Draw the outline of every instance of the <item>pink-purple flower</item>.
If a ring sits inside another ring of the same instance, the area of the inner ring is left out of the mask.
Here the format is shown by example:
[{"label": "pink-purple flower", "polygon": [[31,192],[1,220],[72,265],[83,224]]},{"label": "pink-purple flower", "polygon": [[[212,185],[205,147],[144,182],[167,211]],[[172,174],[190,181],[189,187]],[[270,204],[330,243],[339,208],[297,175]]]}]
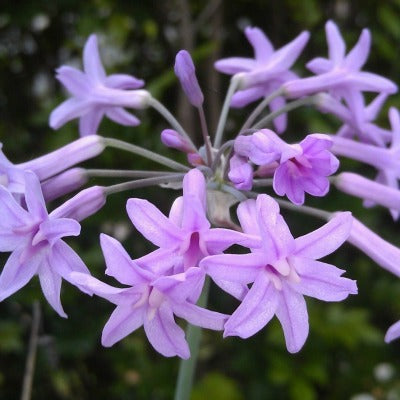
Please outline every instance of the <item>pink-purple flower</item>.
[{"label": "pink-purple flower", "polygon": [[38,275],[43,293],[48,302],[60,316],[67,317],[60,302],[60,294],[62,278],[74,284],[71,280],[71,272],[74,271],[86,274],[90,273],[81,259],[61,238],[68,236],[78,236],[80,232],[80,225],[76,220],[65,217],[67,209],[62,213],[56,210],[48,214],[45,205],[38,178],[31,172],[25,172],[25,195],[26,209],[23,208],[5,188],[0,186],[0,252],[12,252],[3,269],[0,276],[0,301],[4,300],[27,284],[33,276]]},{"label": "pink-purple flower", "polygon": [[294,353],[301,349],[308,335],[309,328],[307,311],[304,295],[327,301],[341,301],[351,294],[357,294],[357,289],[355,281],[342,277],[344,271],[334,266],[317,260],[335,251],[349,237],[352,221],[351,213],[340,213],[319,229],[301,237],[294,239],[280,213],[278,204],[268,195],[259,195],[256,200],[249,200],[241,203],[238,208],[238,216],[244,232],[262,238],[262,248],[252,248],[250,254],[225,254],[206,257],[201,261],[201,265],[216,283],[220,281],[230,281],[237,284],[246,285],[253,283],[239,306],[226,323],[224,329],[224,336],[236,336],[247,338],[253,335],[261,329],[276,315],[282,326],[288,351]]},{"label": "pink-purple flower", "polygon": [[93,34],[88,39],[83,50],[83,62],[84,72],[70,66],[63,66],[58,69],[56,77],[67,89],[73,97],[65,101],[50,114],[50,125],[53,129],[57,129],[72,119],[79,118],[79,130],[81,136],[96,134],[101,120],[105,116],[119,124],[129,126],[137,126],[140,121],[133,115],[123,108],[129,108],[140,109],[146,107],[150,94],[145,90],[137,90],[144,85],[143,81],[127,74],[114,74],[107,76],[100,59],[97,42],[97,37]]}]

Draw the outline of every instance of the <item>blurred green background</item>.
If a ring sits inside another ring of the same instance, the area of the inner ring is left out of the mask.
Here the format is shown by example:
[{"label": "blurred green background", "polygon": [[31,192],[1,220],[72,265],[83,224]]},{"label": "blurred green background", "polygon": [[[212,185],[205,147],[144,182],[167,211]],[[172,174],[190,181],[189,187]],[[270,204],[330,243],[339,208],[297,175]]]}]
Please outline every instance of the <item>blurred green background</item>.
[{"label": "blurred green background", "polygon": [[[305,75],[304,63],[313,57],[326,55],[324,25],[327,19],[336,20],[350,48],[355,43],[362,28],[369,27],[373,35],[372,52],[365,69],[384,75],[399,84],[400,68],[400,0],[325,0],[272,0],[148,1],[100,0],[16,1],[2,0],[0,5],[0,140],[4,145],[3,150],[13,162],[20,162],[54,149],[78,137],[76,121],[72,122],[55,132],[48,127],[48,115],[66,96],[54,77],[55,68],[64,63],[80,67],[82,48],[88,35],[93,32],[98,33],[102,58],[108,72],[129,73],[146,80],[146,87],[176,114],[198,142],[198,124],[180,91],[172,71],[175,53],[182,48],[190,49],[195,60],[206,99],[205,107],[210,125],[214,127],[229,78],[213,72],[213,62],[220,57],[251,55],[251,49],[241,31],[246,25],[260,26],[278,48],[306,28],[312,32],[311,40],[296,65],[296,71]],[[247,399],[283,399],[302,400],[325,399],[400,399],[400,342],[385,346],[383,339],[386,329],[400,317],[400,282],[350,246],[345,245],[327,260],[347,270],[347,276],[358,280],[359,295],[337,304],[327,304],[309,298],[310,335],[302,351],[295,355],[287,354],[280,325],[275,318],[264,330],[248,340],[233,338],[223,340],[220,333],[205,331],[192,399],[242,400]],[[108,350],[100,345],[101,330],[114,306],[101,299],[86,296],[67,284],[63,284],[62,299],[69,320],[60,319],[42,298],[36,278],[18,293],[0,304],[0,400],[19,399],[29,337],[33,299],[41,299],[42,318],[32,399],[79,400],[172,399],[179,360],[164,358],[153,350],[140,330]],[[167,196],[154,189],[146,189],[113,197],[97,215],[83,222],[81,237],[69,241],[85,261],[95,276],[103,279],[104,265],[98,242],[99,232],[105,232],[120,238],[133,257],[138,257],[151,249],[132,228],[124,212],[126,199],[133,196],[150,198],[163,210],[168,210],[176,192],[169,191]],[[384,209],[364,210],[359,200],[343,196],[333,190],[324,202],[307,199],[309,204],[333,210],[348,209],[392,243],[400,245],[399,227]],[[158,134],[167,126],[154,111],[138,112],[143,124],[133,130],[104,121],[99,129],[101,134],[125,139],[182,160],[182,155],[162,148]],[[287,135],[297,138],[312,132],[336,132],[339,122],[307,108],[291,113]],[[98,158],[86,164],[95,168],[158,168],[149,162],[110,150]],[[317,227],[320,222],[285,212],[285,217],[295,236]],[[211,309],[231,312],[238,303],[213,287],[211,295]],[[230,132],[242,121],[249,109],[232,111],[228,126]],[[400,106],[400,96],[391,96],[379,119],[381,126],[388,126],[387,111],[389,105]],[[373,175],[373,171],[346,160],[341,168]]]}]

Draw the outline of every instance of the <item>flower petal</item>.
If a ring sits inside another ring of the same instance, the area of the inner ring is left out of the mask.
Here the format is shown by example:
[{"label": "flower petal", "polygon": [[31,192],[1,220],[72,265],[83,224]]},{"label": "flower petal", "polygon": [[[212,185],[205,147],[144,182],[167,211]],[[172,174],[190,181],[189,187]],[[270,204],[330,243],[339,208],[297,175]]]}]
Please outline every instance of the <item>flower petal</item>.
[{"label": "flower petal", "polygon": [[245,339],[253,335],[263,328],[273,317],[278,306],[279,296],[275,288],[270,282],[266,273],[261,271],[248,293],[240,305],[225,324],[224,337],[231,336],[238,336]]},{"label": "flower petal", "polygon": [[124,74],[114,74],[107,76],[104,81],[104,85],[111,88],[118,89],[136,89],[140,88],[144,86],[144,81],[140,79],[138,79],[130,75]]},{"label": "flower petal", "polygon": [[38,178],[33,172],[27,171],[25,175],[25,200],[30,214],[37,218],[42,219],[47,218],[47,212],[45,203],[42,192],[40,183]]},{"label": "flower petal", "polygon": [[105,112],[104,107],[100,106],[95,106],[86,114],[81,116],[79,122],[79,128],[80,136],[82,137],[96,134],[99,126],[103,117]]},{"label": "flower petal", "polygon": [[245,34],[248,40],[251,44],[253,48],[256,61],[260,63],[266,62],[270,57],[274,50],[273,46],[267,37],[262,30],[256,27],[247,27],[245,30]]},{"label": "flower petal", "polygon": [[256,63],[253,59],[247,58],[237,57],[225,58],[227,59],[218,60],[214,65],[217,70],[224,73],[232,75],[237,73],[250,71],[256,67]]},{"label": "flower petal", "polygon": [[120,107],[109,107],[106,112],[106,116],[115,122],[121,125],[126,126],[136,126],[140,124],[140,120],[136,117],[127,111]]},{"label": "flower petal", "polygon": [[144,307],[133,308],[132,306],[120,305],[113,312],[103,329],[101,342],[103,346],[110,347],[143,325],[143,316],[145,311]]},{"label": "flower petal", "polygon": [[340,64],[344,58],[345,53],[346,49],[345,43],[336,24],[331,21],[328,21],[325,26],[326,34],[329,50],[329,57],[333,62],[336,65]]},{"label": "flower petal", "polygon": [[389,328],[385,336],[385,342],[388,343],[400,337],[400,321],[398,321]]},{"label": "flower petal", "polygon": [[343,65],[348,68],[354,70],[359,70],[365,63],[368,57],[370,51],[371,41],[371,35],[369,29],[363,29],[358,41],[351,51],[349,52],[344,61]]},{"label": "flower petal", "polygon": [[302,348],[308,335],[309,330],[308,315],[305,301],[303,295],[297,293],[284,284],[280,292],[281,296],[276,312],[276,314],[283,328],[287,350],[291,353],[296,353]]},{"label": "flower petal", "polygon": [[88,112],[93,106],[89,101],[73,97],[67,100],[60,104],[57,108],[52,111],[50,115],[49,122],[50,127],[54,129],[58,129],[62,126],[69,121],[74,119],[80,117]]},{"label": "flower petal", "polygon": [[188,359],[190,356],[190,352],[189,347],[185,339],[185,332],[175,323],[171,307],[164,301],[156,311],[154,315],[144,317],[144,327],[147,337],[154,349],[166,357],[171,357],[177,355],[184,359]]},{"label": "flower petal", "polygon": [[83,54],[83,63],[85,72],[89,78],[96,82],[103,82],[106,77],[106,74],[101,61],[98,48],[97,36],[93,34],[89,36],[89,37],[84,47]]}]

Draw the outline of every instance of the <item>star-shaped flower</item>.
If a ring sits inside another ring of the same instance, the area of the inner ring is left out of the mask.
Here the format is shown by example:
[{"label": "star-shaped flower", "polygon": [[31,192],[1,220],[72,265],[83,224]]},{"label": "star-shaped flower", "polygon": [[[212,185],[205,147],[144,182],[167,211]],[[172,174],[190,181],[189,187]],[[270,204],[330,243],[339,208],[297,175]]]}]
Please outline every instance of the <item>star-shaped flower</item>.
[{"label": "star-shaped flower", "polygon": [[80,224],[74,219],[54,216],[58,213],[57,209],[48,215],[38,179],[32,172],[25,172],[25,200],[27,209],[22,208],[5,188],[0,186],[0,252],[12,252],[3,269],[0,276],[0,302],[27,284],[34,275],[38,275],[43,293],[49,303],[60,316],[66,317],[60,301],[60,294],[62,278],[71,282],[70,273],[74,271],[89,274],[88,270],[80,258],[61,238],[68,236],[77,236],[80,232]]},{"label": "star-shaped flower", "polygon": [[328,21],[325,26],[327,39],[329,50],[329,58],[315,58],[307,64],[307,68],[319,76],[311,77],[285,83],[284,87],[287,94],[292,97],[298,97],[318,92],[327,91],[335,97],[345,98],[350,108],[354,109],[354,97],[355,93],[362,91],[393,93],[397,91],[397,87],[393,82],[374,73],[366,72],[360,70],[366,61],[370,50],[371,36],[368,29],[363,30],[357,43],[349,53],[345,56],[346,46],[337,26],[332,21]]},{"label": "star-shaped flower", "polygon": [[86,42],[83,53],[83,60],[84,72],[70,66],[63,66],[58,69],[56,77],[67,89],[73,97],[65,101],[50,114],[50,125],[53,129],[57,129],[72,119],[80,118],[79,128],[81,136],[95,134],[104,115],[119,124],[129,126],[137,126],[140,121],[133,115],[126,111],[123,107],[139,109],[146,107],[150,94],[145,90],[135,90],[142,87],[144,82],[132,76],[123,74],[114,74],[107,76],[100,59],[96,35],[92,34]]},{"label": "star-shaped flower", "polygon": [[[234,57],[220,60],[215,63],[216,70],[231,75],[242,74],[241,85],[243,89],[234,94],[231,104],[234,107],[243,107],[252,102],[267,96],[277,89],[285,82],[299,78],[290,69],[302,51],[309,38],[309,32],[303,32],[291,42],[278,50],[275,51],[271,43],[264,33],[259,28],[253,27],[246,27],[245,34],[254,50],[254,58]],[[286,127],[286,115],[282,115],[274,120],[275,125],[278,132],[283,132]],[[285,101],[283,97],[278,97],[270,103],[271,112],[285,105]]]},{"label": "star-shaped flower", "polygon": [[261,329],[276,315],[282,325],[288,351],[294,353],[301,349],[308,335],[309,326],[307,310],[304,295],[327,301],[341,301],[349,295],[358,293],[355,281],[341,277],[344,271],[333,266],[316,260],[329,254],[338,248],[347,238],[350,232],[352,220],[351,213],[340,213],[325,225],[313,232],[295,239],[291,235],[288,227],[279,212],[279,205],[267,195],[259,195],[256,200],[247,200],[238,206],[238,216],[244,232],[262,237],[262,248],[251,249],[252,253],[237,255],[226,254],[207,257],[201,261],[201,265],[214,281],[225,280],[244,285],[253,284],[240,305],[225,324],[224,336],[236,336],[247,338],[253,335]]}]

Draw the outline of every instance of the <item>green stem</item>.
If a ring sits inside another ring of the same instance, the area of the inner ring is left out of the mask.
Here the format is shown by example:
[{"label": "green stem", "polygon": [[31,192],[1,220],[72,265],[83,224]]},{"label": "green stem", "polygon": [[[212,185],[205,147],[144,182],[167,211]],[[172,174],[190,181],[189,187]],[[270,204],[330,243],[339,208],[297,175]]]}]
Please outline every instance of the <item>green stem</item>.
[{"label": "green stem", "polygon": [[293,110],[302,106],[315,104],[317,96],[313,96],[309,97],[303,98],[288,103],[283,107],[276,111],[269,114],[265,117],[252,126],[253,129],[260,129],[266,126],[271,122],[277,117],[285,113]]},{"label": "green stem", "polygon": [[191,138],[185,130],[181,125],[165,106],[156,99],[152,97],[151,97],[149,101],[149,105],[155,109],[157,111],[170,123],[173,128],[183,136],[186,138],[189,143],[193,148],[194,151],[197,152],[197,149],[193,142]]},{"label": "green stem", "polygon": [[103,169],[86,169],[84,172],[86,176],[91,177],[119,178],[140,178],[157,177],[161,175],[170,175],[172,172],[160,171],[155,171],[133,170],[125,170]]},{"label": "green stem", "polygon": [[253,185],[254,187],[267,186],[272,186],[273,182],[273,178],[268,178],[270,179],[254,179],[253,181]]},{"label": "green stem", "polygon": [[241,77],[235,74],[231,79],[229,87],[226,96],[220,116],[215,136],[214,141],[214,147],[218,149],[221,144],[223,133],[226,122],[227,117],[229,110],[232,97],[238,87],[240,83]]},{"label": "green stem", "polygon": [[189,171],[190,169],[186,166],[173,160],[156,153],[143,148],[117,139],[111,138],[103,138],[104,143],[106,146],[116,148],[136,154],[149,159],[163,165],[175,170],[182,171]]},{"label": "green stem", "polygon": [[197,108],[199,113],[199,117],[201,125],[201,129],[205,147],[206,151],[207,165],[209,166],[211,165],[213,161],[212,152],[212,147],[208,131],[206,119],[203,106],[202,105]]},{"label": "green stem", "polygon": [[219,149],[213,161],[211,168],[213,172],[215,172],[218,166],[218,164],[223,154],[228,148],[233,146],[234,142],[234,140],[230,140],[230,141],[225,142]]},{"label": "green stem", "polygon": [[[186,336],[186,338],[190,348],[191,355],[189,359],[180,361],[179,369],[175,392],[174,400],[189,400],[191,394],[196,366],[197,362],[202,332],[201,328],[193,325],[188,325]],[[208,300],[210,284],[210,279],[206,278],[203,290],[197,305],[201,307],[206,307]]]},{"label": "green stem", "polygon": [[245,122],[239,132],[240,132],[244,131],[250,127],[251,127],[255,120],[260,114],[275,98],[280,96],[282,95],[284,91],[282,87],[281,87],[275,91],[268,96],[263,99],[250,115]]},{"label": "green stem", "polygon": [[183,173],[167,175],[156,177],[141,179],[136,180],[122,183],[108,186],[104,187],[104,191],[105,195],[109,195],[129,190],[151,186],[153,186],[165,183],[182,181],[184,175]]}]

